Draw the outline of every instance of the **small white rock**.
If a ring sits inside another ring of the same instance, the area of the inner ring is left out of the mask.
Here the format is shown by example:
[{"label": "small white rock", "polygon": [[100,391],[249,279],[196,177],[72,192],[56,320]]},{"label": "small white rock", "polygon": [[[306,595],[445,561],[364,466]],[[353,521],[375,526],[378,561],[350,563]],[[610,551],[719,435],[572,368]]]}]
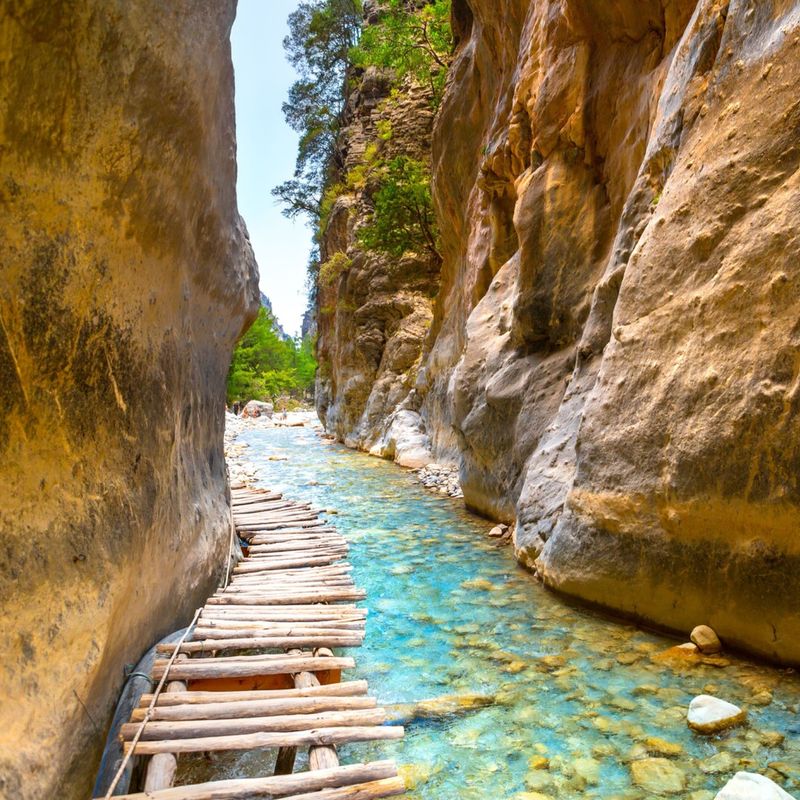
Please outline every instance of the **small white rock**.
[{"label": "small white rock", "polygon": [[740,708],[728,702],[709,695],[700,695],[692,700],[689,706],[687,717],[687,721],[690,728],[701,734],[711,734],[741,724],[746,719],[746,712]]},{"label": "small white rock", "polygon": [[714,800],[794,800],[794,798],[772,781],[764,776],[754,773],[738,772],[723,788],[716,796]]}]

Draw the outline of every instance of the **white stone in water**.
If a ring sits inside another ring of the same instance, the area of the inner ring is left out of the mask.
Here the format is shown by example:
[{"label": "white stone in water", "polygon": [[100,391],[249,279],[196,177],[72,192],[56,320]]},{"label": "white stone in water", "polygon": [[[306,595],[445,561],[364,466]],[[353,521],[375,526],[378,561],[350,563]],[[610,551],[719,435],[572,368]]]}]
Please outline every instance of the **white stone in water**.
[{"label": "white stone in water", "polygon": [[716,796],[714,800],[796,800],[773,781],[764,776],[754,773],[738,772],[723,788]]},{"label": "white stone in water", "polygon": [[700,695],[691,701],[687,716],[687,720],[689,727],[699,733],[710,734],[741,724],[746,719],[746,712],[737,706],[709,695]]}]

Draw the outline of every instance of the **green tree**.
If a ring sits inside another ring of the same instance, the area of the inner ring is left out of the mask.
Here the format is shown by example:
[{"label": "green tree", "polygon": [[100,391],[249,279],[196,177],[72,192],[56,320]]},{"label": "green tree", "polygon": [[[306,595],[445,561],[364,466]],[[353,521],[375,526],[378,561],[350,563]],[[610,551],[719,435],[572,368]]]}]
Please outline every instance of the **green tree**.
[{"label": "green tree", "polygon": [[304,0],[289,17],[289,34],[283,42],[288,59],[298,73],[298,79],[291,88],[283,110],[288,123],[300,136],[297,159],[294,177],[274,189],[273,193],[283,204],[285,214],[291,218],[305,214],[316,227],[319,217],[322,194],[339,166],[336,161],[336,142],[342,123],[342,112],[347,96],[346,90],[350,51],[359,39],[362,17],[361,0]]},{"label": "green tree", "polygon": [[439,258],[438,235],[432,201],[430,172],[426,164],[406,156],[400,156],[376,168],[376,178],[378,187],[373,196],[374,210],[369,221],[358,230],[359,243],[366,249],[385,253],[399,258],[407,252],[421,253],[427,250],[434,257]]},{"label": "green tree", "polygon": [[350,57],[354,66],[363,68],[374,66],[392,69],[399,81],[409,76],[420,85],[427,85],[431,88],[434,104],[438,105],[442,96],[453,43],[450,20],[451,0],[434,0],[419,8],[405,0],[387,0],[378,23],[364,27],[359,43],[350,50]]},{"label": "green tree", "polygon": [[262,307],[254,323],[243,336],[235,349],[228,377],[227,390],[228,401],[243,400],[273,400],[279,395],[284,393],[299,397],[304,396],[313,385],[316,368],[311,341],[300,342],[280,336],[275,318],[267,309]]}]

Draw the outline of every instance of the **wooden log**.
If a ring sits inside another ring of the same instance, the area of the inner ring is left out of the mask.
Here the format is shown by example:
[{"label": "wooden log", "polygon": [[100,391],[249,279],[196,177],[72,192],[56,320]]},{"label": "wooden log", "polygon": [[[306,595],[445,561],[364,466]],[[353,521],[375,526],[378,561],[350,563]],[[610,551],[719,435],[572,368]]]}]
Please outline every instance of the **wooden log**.
[{"label": "wooden log", "polygon": [[[344,697],[365,695],[368,690],[368,683],[364,680],[358,680],[326,685],[276,690],[233,692],[211,692],[191,691],[182,697],[162,694],[157,698],[156,707],[195,704],[204,704],[224,702],[255,702],[265,700],[290,699],[312,697]],[[153,694],[143,694],[138,705],[143,708],[147,708],[153,698]]]},{"label": "wooden log", "polygon": [[[170,676],[175,679],[190,680],[224,678],[239,678],[266,675],[289,674],[304,671],[314,672],[318,671],[351,669],[356,665],[352,658],[327,659],[323,658],[285,658],[274,661],[249,661],[229,659],[210,659],[217,664],[206,663],[196,664],[189,663],[174,665],[170,671]],[[163,673],[164,666],[153,667],[153,677],[158,680]]]},{"label": "wooden log", "polygon": [[351,648],[361,646],[364,637],[355,635],[345,636],[322,634],[317,635],[272,637],[223,638],[209,639],[198,641],[186,642],[181,645],[180,652],[186,654],[209,652],[220,652],[226,650],[241,650],[266,648],[283,649],[294,646],[302,646],[313,647],[322,646]]},{"label": "wooden log", "polygon": [[254,525],[251,523],[241,526],[237,526],[237,530],[242,530],[246,532],[266,532],[284,529],[305,529],[314,528],[319,526],[319,522],[317,518],[311,518],[307,520],[283,520],[279,522],[273,522]]},{"label": "wooden log", "polygon": [[284,800],[375,800],[406,793],[405,781],[398,777],[353,786],[328,789],[317,792],[287,796]]},{"label": "wooden log", "polygon": [[206,603],[212,605],[245,605],[249,606],[270,605],[287,605],[307,603],[332,602],[343,600],[362,600],[366,598],[366,593],[360,589],[332,589],[317,591],[299,591],[291,595],[282,593],[270,594],[262,591],[257,594],[245,594],[231,593],[211,596]]},{"label": "wooden log", "polygon": [[[139,741],[154,741],[240,735],[263,732],[292,732],[322,728],[334,728],[382,725],[386,720],[386,711],[381,708],[323,712],[311,714],[296,714],[273,716],[225,719],[150,721],[146,726]],[[131,741],[139,727],[139,723],[126,723],[121,726],[121,735],[124,741]]]},{"label": "wooden log", "polygon": [[[317,614],[335,614],[341,616],[349,616],[366,613],[368,609],[350,604],[329,605],[318,603],[297,604],[286,605],[279,609],[271,609],[253,605],[252,610],[257,611],[265,615],[274,614],[281,615],[290,613],[303,614],[310,616]],[[245,607],[227,608],[223,606],[206,606],[203,610],[203,614],[210,613],[217,615],[237,615],[249,610]]]},{"label": "wooden log", "polygon": [[326,529],[326,531],[319,531],[312,529],[308,529],[301,533],[287,534],[282,533],[272,534],[260,534],[254,537],[251,542],[253,544],[272,544],[286,542],[296,542],[314,541],[329,538],[344,539],[344,537],[333,529]]},{"label": "wooden log", "polygon": [[[335,621],[347,622],[362,621],[366,619],[366,614],[350,613],[337,614],[324,612],[326,608],[337,609],[333,606],[320,606],[320,612],[302,612],[293,610],[286,606],[277,607],[215,606],[210,607],[207,614],[201,618],[204,627],[213,624],[223,623],[227,620],[266,622],[280,622],[287,623]],[[217,613],[216,609],[220,609],[227,613]]]},{"label": "wooden log", "polygon": [[[359,710],[377,708],[377,700],[373,697],[362,695],[350,696],[313,696],[229,702],[187,703],[170,706],[156,706],[151,713],[151,721],[212,719],[229,719],[296,714],[314,714],[326,711]],[[146,708],[137,708],[132,711],[131,719],[134,723],[143,719],[146,712]]]},{"label": "wooden log", "polygon": [[359,634],[364,632],[365,626],[363,621],[336,624],[332,622],[286,623],[265,623],[258,625],[251,622],[244,621],[239,623],[235,622],[216,626],[197,628],[193,633],[193,641],[201,641],[207,639],[257,637],[285,635],[336,635]]},{"label": "wooden log", "polygon": [[336,588],[355,588],[355,582],[349,577],[344,577],[293,579],[275,580],[268,578],[234,580],[225,590],[226,593],[236,592],[254,594],[263,591],[270,593],[286,590],[299,589],[305,591],[317,588],[321,589]]},{"label": "wooden log", "polygon": [[153,792],[171,787],[174,782],[177,771],[177,759],[174,753],[159,753],[152,756],[149,760],[143,790],[150,796]]},{"label": "wooden log", "polygon": [[305,540],[298,542],[292,542],[252,545],[250,545],[248,558],[258,554],[279,553],[286,553],[305,552],[320,549],[332,549],[348,551],[350,547],[345,540],[337,539],[333,537],[328,537],[311,540]]},{"label": "wooden log", "polygon": [[388,760],[366,764],[356,764],[318,772],[305,772],[287,776],[222,780],[164,790],[152,795],[137,793],[118,796],[114,800],[248,800],[261,797],[265,798],[284,797],[300,792],[317,791],[329,788],[339,788],[357,786],[364,783],[394,778],[397,774],[396,765]]},{"label": "wooden log", "polygon": [[[178,767],[176,755],[169,753],[160,753],[153,756],[148,762],[143,789],[147,792],[151,792],[169,788],[173,785]],[[182,694],[187,692],[187,685],[181,681],[171,681],[166,684],[164,691],[167,694]],[[175,659],[175,663],[186,660],[188,656],[179,654]],[[169,653],[174,652],[174,644],[167,644],[166,648]],[[141,709],[140,721],[144,719],[148,709]],[[140,726],[136,725],[135,730]],[[137,710],[133,712],[134,716]]]},{"label": "wooden log", "polygon": [[341,559],[340,555],[334,555],[318,556],[316,555],[312,557],[275,560],[255,562],[249,560],[244,564],[240,565],[236,572],[258,572],[290,568],[291,567],[307,567],[317,565],[329,565]]},{"label": "wooden log", "polygon": [[[266,749],[284,746],[310,746],[333,745],[359,742],[396,740],[404,737],[404,729],[399,726],[387,726],[357,726],[337,728],[325,728],[302,731],[255,733],[251,734],[158,741],[146,741],[137,743],[134,755],[151,755],[163,752],[182,753],[212,751],[228,751]],[[129,743],[124,743],[125,752],[131,749]]]}]

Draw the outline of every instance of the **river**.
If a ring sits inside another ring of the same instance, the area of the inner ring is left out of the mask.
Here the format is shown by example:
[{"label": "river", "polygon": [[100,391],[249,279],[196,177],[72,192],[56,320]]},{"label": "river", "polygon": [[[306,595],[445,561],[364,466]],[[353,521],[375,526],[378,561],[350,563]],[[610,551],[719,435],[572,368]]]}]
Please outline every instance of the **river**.
[{"label": "river", "polygon": [[[762,771],[795,795],[800,789],[800,679],[792,670],[779,670],[730,655],[700,665],[661,655],[679,642],[571,605],[547,591],[515,563],[510,548],[498,548],[485,536],[490,524],[467,513],[458,502],[427,492],[408,471],[321,439],[312,428],[244,430],[239,440],[248,444],[247,459],[259,467],[259,483],[334,512],[328,517],[351,542],[350,556],[357,584],[367,589],[369,614],[366,643],[354,653],[358,669],[347,678],[366,678],[382,705],[409,704],[443,696],[461,696],[467,708],[482,699],[490,705],[409,721],[404,742],[342,748],[342,763],[386,757],[396,758],[413,787],[408,797],[418,800],[537,800],[572,797],[637,800],[665,794],[707,800],[738,770]],[[711,693],[748,709],[749,725],[709,739],[692,733],[685,723],[687,703],[700,693]],[[223,757],[216,765],[218,777],[264,773],[263,754]],[[408,708],[400,708],[397,716],[408,717]]]}]

